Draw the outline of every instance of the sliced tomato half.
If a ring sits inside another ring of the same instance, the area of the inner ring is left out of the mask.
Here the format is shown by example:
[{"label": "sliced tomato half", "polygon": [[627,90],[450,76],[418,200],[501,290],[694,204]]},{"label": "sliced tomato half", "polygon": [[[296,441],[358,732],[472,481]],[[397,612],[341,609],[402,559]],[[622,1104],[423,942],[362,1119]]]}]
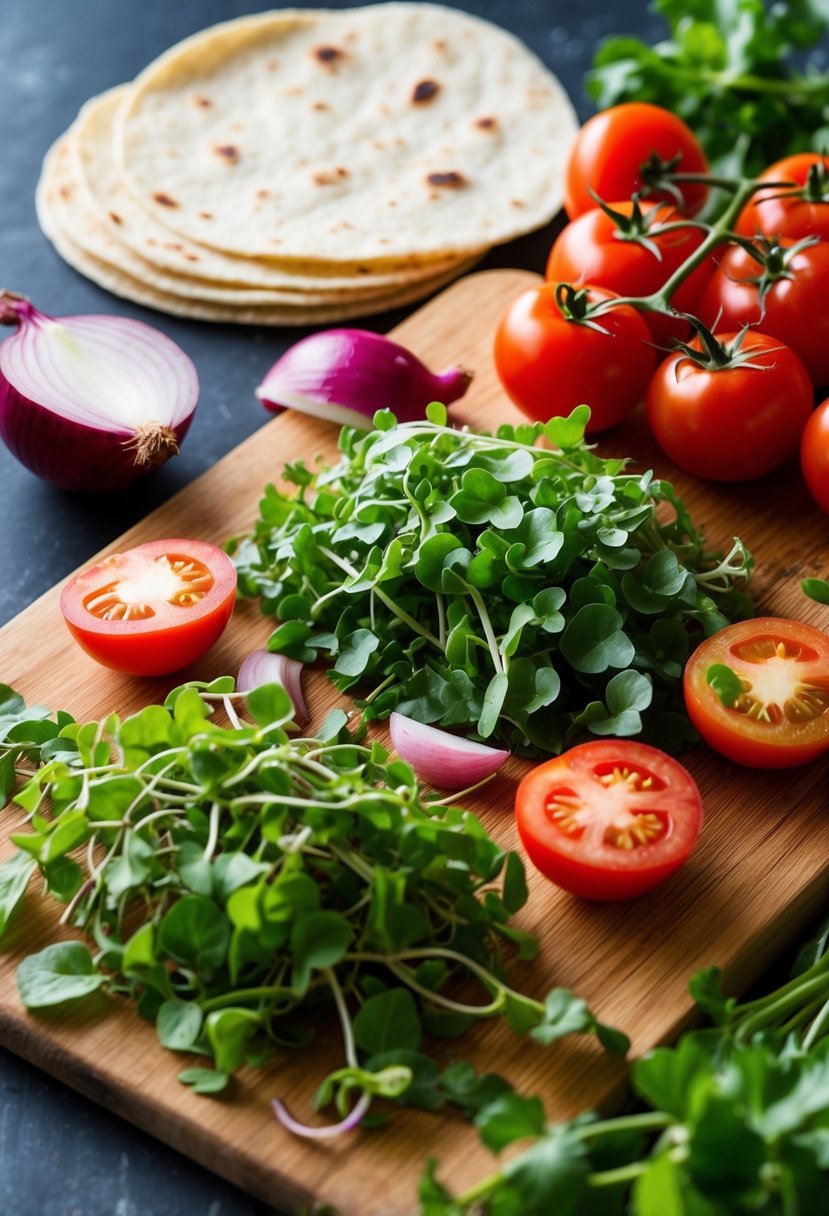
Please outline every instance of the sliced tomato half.
[{"label": "sliced tomato half", "polygon": [[[829,748],[829,637],[803,622],[769,617],[740,622],[727,627],[701,643],[687,664],[684,677],[684,693],[689,717],[705,740],[720,753],[741,764],[763,768],[787,767],[808,762]],[[707,677],[712,666],[721,664],[730,668],[741,681],[743,692],[731,705],[725,706]]]},{"label": "sliced tomato half", "polygon": [[232,614],[236,589],[236,571],[229,557],[220,549],[206,542],[181,539],[153,541],[111,556],[70,579],[61,592],[60,606],[68,629],[86,652],[101,664],[133,675],[159,675],[178,670],[200,658],[220,637]]},{"label": "sliced tomato half", "polygon": [[702,824],[702,800],[695,782],[683,765],[657,749],[631,740],[610,739],[582,744],[534,768],[520,783],[516,796],[517,829],[529,859],[547,878],[575,895],[596,900],[619,900],[642,895],[670,877],[690,857]]}]

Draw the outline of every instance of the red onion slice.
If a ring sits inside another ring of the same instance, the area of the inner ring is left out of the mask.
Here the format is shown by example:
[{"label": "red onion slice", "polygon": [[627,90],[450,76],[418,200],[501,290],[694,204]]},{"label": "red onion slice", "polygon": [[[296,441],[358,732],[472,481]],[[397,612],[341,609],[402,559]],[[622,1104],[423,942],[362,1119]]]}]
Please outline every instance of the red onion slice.
[{"label": "red onion slice", "polygon": [[260,649],[252,652],[242,663],[239,670],[236,686],[238,691],[244,693],[266,684],[276,683],[281,685],[289,695],[294,707],[294,720],[301,729],[311,718],[303,695],[301,683],[303,664],[282,654]]},{"label": "red onion slice", "polygon": [[449,789],[462,789],[474,785],[495,773],[509,756],[509,752],[466,739],[414,720],[398,713],[392,713],[390,719],[391,740],[401,758],[410,764],[420,779],[437,787]]},{"label": "red onion slice", "polygon": [[286,1129],[297,1135],[307,1139],[318,1140],[332,1139],[358,1127],[371,1104],[371,1096],[367,1093],[363,1093],[349,1114],[340,1123],[321,1126],[311,1126],[300,1122],[292,1117],[281,1099],[272,1099],[272,1108],[277,1119]]}]

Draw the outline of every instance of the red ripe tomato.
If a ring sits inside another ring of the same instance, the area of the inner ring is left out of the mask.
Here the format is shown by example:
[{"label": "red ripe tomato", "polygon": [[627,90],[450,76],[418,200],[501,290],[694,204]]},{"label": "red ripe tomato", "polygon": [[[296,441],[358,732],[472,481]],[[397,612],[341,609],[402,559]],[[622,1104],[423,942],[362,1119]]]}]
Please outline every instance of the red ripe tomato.
[{"label": "red ripe tomato", "polygon": [[516,793],[516,816],[518,832],[527,855],[544,876],[573,894],[594,900],[620,900],[642,895],[670,877],[688,858],[696,843],[703,817],[701,795],[692,777],[678,761],[647,745],[627,740],[609,739],[580,745],[534,768],[521,782]]},{"label": "red ripe tomato", "polygon": [[[745,325],[758,326],[765,333],[785,343],[801,358],[815,386],[829,385],[829,242],[820,242],[796,253],[787,259],[785,268],[772,284],[761,304],[758,278],[764,273],[757,261],[742,246],[732,245],[720,256],[720,262],[704,290],[697,315],[709,327],[716,326],[725,331],[738,331]],[[792,246],[795,242],[789,239],[781,242],[784,248]]]},{"label": "red ripe tomato", "polygon": [[[699,246],[704,238],[701,230],[691,227],[651,237],[646,233],[648,244],[622,232],[611,217],[598,207],[579,216],[564,228],[552,246],[547,264],[546,279],[553,282],[563,281],[579,286],[590,283],[624,296],[646,296],[658,291],[673,273]],[[683,282],[674,294],[672,304],[679,311],[695,313],[700,296],[713,267],[707,260]],[[656,344],[667,348],[675,338],[685,339],[690,326],[660,313],[641,313]],[[684,217],[673,204],[645,201],[640,206],[651,224],[667,225],[681,222]],[[632,215],[633,203],[629,201],[610,204],[613,210],[625,216]]]},{"label": "red ripe tomato", "polygon": [[[778,187],[758,192],[742,212],[734,229],[742,235],[782,236],[796,239],[815,234],[823,240],[829,240],[829,189],[824,182],[818,189],[816,198],[809,197],[809,191],[789,192]],[[815,153],[807,152],[786,157],[772,165],[761,174],[759,180],[773,182],[791,182],[800,187],[805,187],[813,166],[821,164],[824,170],[829,170],[829,158]]]},{"label": "red ripe tomato", "polygon": [[[829,637],[803,622],[767,617],[732,624],[704,641],[691,656],[684,673],[684,694],[688,713],[697,730],[711,747],[735,762],[759,768],[787,767],[808,762],[829,749]],[[708,680],[709,669],[716,664],[729,667],[740,680],[744,691],[732,705],[726,707]]]},{"label": "red ripe tomato", "polygon": [[[702,367],[681,352],[671,355],[657,368],[647,393],[648,420],[657,442],[677,465],[696,476],[721,481],[739,481],[758,477],[776,467],[797,449],[812,410],[813,390],[807,371],[797,355],[777,339],[755,331],[746,332],[741,348],[749,362],[726,368]],[[737,334],[716,334],[718,342],[729,345],[739,338]],[[698,338],[692,345],[699,348]]]},{"label": "red ripe tomato", "polygon": [[[558,302],[556,284],[545,284],[524,291],[505,311],[496,330],[494,353],[495,365],[502,384],[512,401],[531,418],[545,423],[552,416],[568,415],[574,407],[585,403],[591,408],[590,432],[602,431],[624,419],[643,397],[656,362],[649,331],[641,316],[629,305],[610,310],[598,319],[602,331],[566,317]],[[587,299],[591,304],[614,298],[612,292],[589,287]]]},{"label": "red ripe tomato", "polygon": [[67,627],[84,650],[97,662],[128,674],[146,676],[174,672],[200,658],[218,639],[230,619],[235,600],[236,571],[228,555],[210,543],[172,538],[150,542],[111,556],[70,579],[61,592],[60,605]]},{"label": "red ripe tomato", "polygon": [[[564,207],[571,219],[598,206],[590,190],[605,201],[628,198],[635,192],[643,192],[641,168],[655,153],[665,163],[681,157],[676,171],[698,174],[708,173],[708,165],[701,147],[688,126],[678,117],[664,108],[646,103],[633,102],[618,105],[598,113],[586,122],[577,135],[565,172]],[[694,183],[681,185],[685,213],[693,215],[700,210],[707,196],[708,186]]]},{"label": "red ripe tomato", "polygon": [[803,433],[801,445],[801,461],[804,478],[812,496],[821,508],[829,514],[829,400],[825,400],[812,414]]}]

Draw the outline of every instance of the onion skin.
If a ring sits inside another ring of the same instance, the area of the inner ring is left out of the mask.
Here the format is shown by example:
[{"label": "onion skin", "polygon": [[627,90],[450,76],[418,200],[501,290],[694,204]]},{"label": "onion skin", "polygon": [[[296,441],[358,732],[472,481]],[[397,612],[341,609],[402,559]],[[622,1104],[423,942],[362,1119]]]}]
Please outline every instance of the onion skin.
[{"label": "onion skin", "polygon": [[391,714],[389,723],[392,743],[403,760],[410,764],[418,778],[436,787],[454,790],[468,788],[493,775],[509,757],[509,752],[465,739],[435,727],[421,723],[395,712]]},{"label": "onion skin", "polygon": [[435,400],[448,405],[463,397],[472,379],[472,373],[454,367],[440,374],[433,373],[410,351],[388,338],[369,331],[350,329],[333,329],[313,334],[292,346],[271,368],[256,394],[268,409],[291,408],[338,423],[368,429],[377,410],[389,408],[400,422],[423,420],[427,404]]},{"label": "onion skin", "polygon": [[[61,489],[79,492],[107,492],[121,489],[160,464],[147,464],[136,459],[133,432],[105,431],[63,418],[19,393],[0,372],[0,436],[17,459],[35,475]],[[175,448],[170,444],[169,455],[173,455],[184,438],[192,420],[192,414],[171,431],[175,438]]]}]

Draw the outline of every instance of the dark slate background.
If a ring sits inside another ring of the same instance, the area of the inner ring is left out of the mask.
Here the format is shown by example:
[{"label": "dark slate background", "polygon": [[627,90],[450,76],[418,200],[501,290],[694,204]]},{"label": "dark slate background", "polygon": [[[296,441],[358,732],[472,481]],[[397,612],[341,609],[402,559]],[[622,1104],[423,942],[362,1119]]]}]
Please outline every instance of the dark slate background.
[{"label": "dark slate background", "polygon": [[[12,617],[53,584],[199,474],[268,420],[252,392],[274,360],[302,331],[221,326],[182,321],[117,300],[75,273],[58,258],[36,225],[33,198],[42,156],[90,96],[131,78],[172,43],[216,21],[271,7],[251,0],[1,0],[0,21],[0,286],[24,293],[47,313],[121,312],[160,326],[188,352],[197,365],[202,388],[199,410],[180,457],[146,481],[118,495],[101,498],[64,494],[36,480],[0,446],[0,625]],[[266,1216],[261,1204],[0,1049],[0,1212],[5,1216]],[[562,80],[583,118],[592,112],[581,83],[596,44],[610,32],[632,32],[656,41],[664,26],[632,0],[480,0],[456,6],[497,22],[523,38]],[[553,228],[502,247],[483,262],[483,267],[513,265],[542,271]],[[361,324],[387,330],[403,313],[369,319]],[[325,7],[353,7],[348,3],[325,0]]]}]

